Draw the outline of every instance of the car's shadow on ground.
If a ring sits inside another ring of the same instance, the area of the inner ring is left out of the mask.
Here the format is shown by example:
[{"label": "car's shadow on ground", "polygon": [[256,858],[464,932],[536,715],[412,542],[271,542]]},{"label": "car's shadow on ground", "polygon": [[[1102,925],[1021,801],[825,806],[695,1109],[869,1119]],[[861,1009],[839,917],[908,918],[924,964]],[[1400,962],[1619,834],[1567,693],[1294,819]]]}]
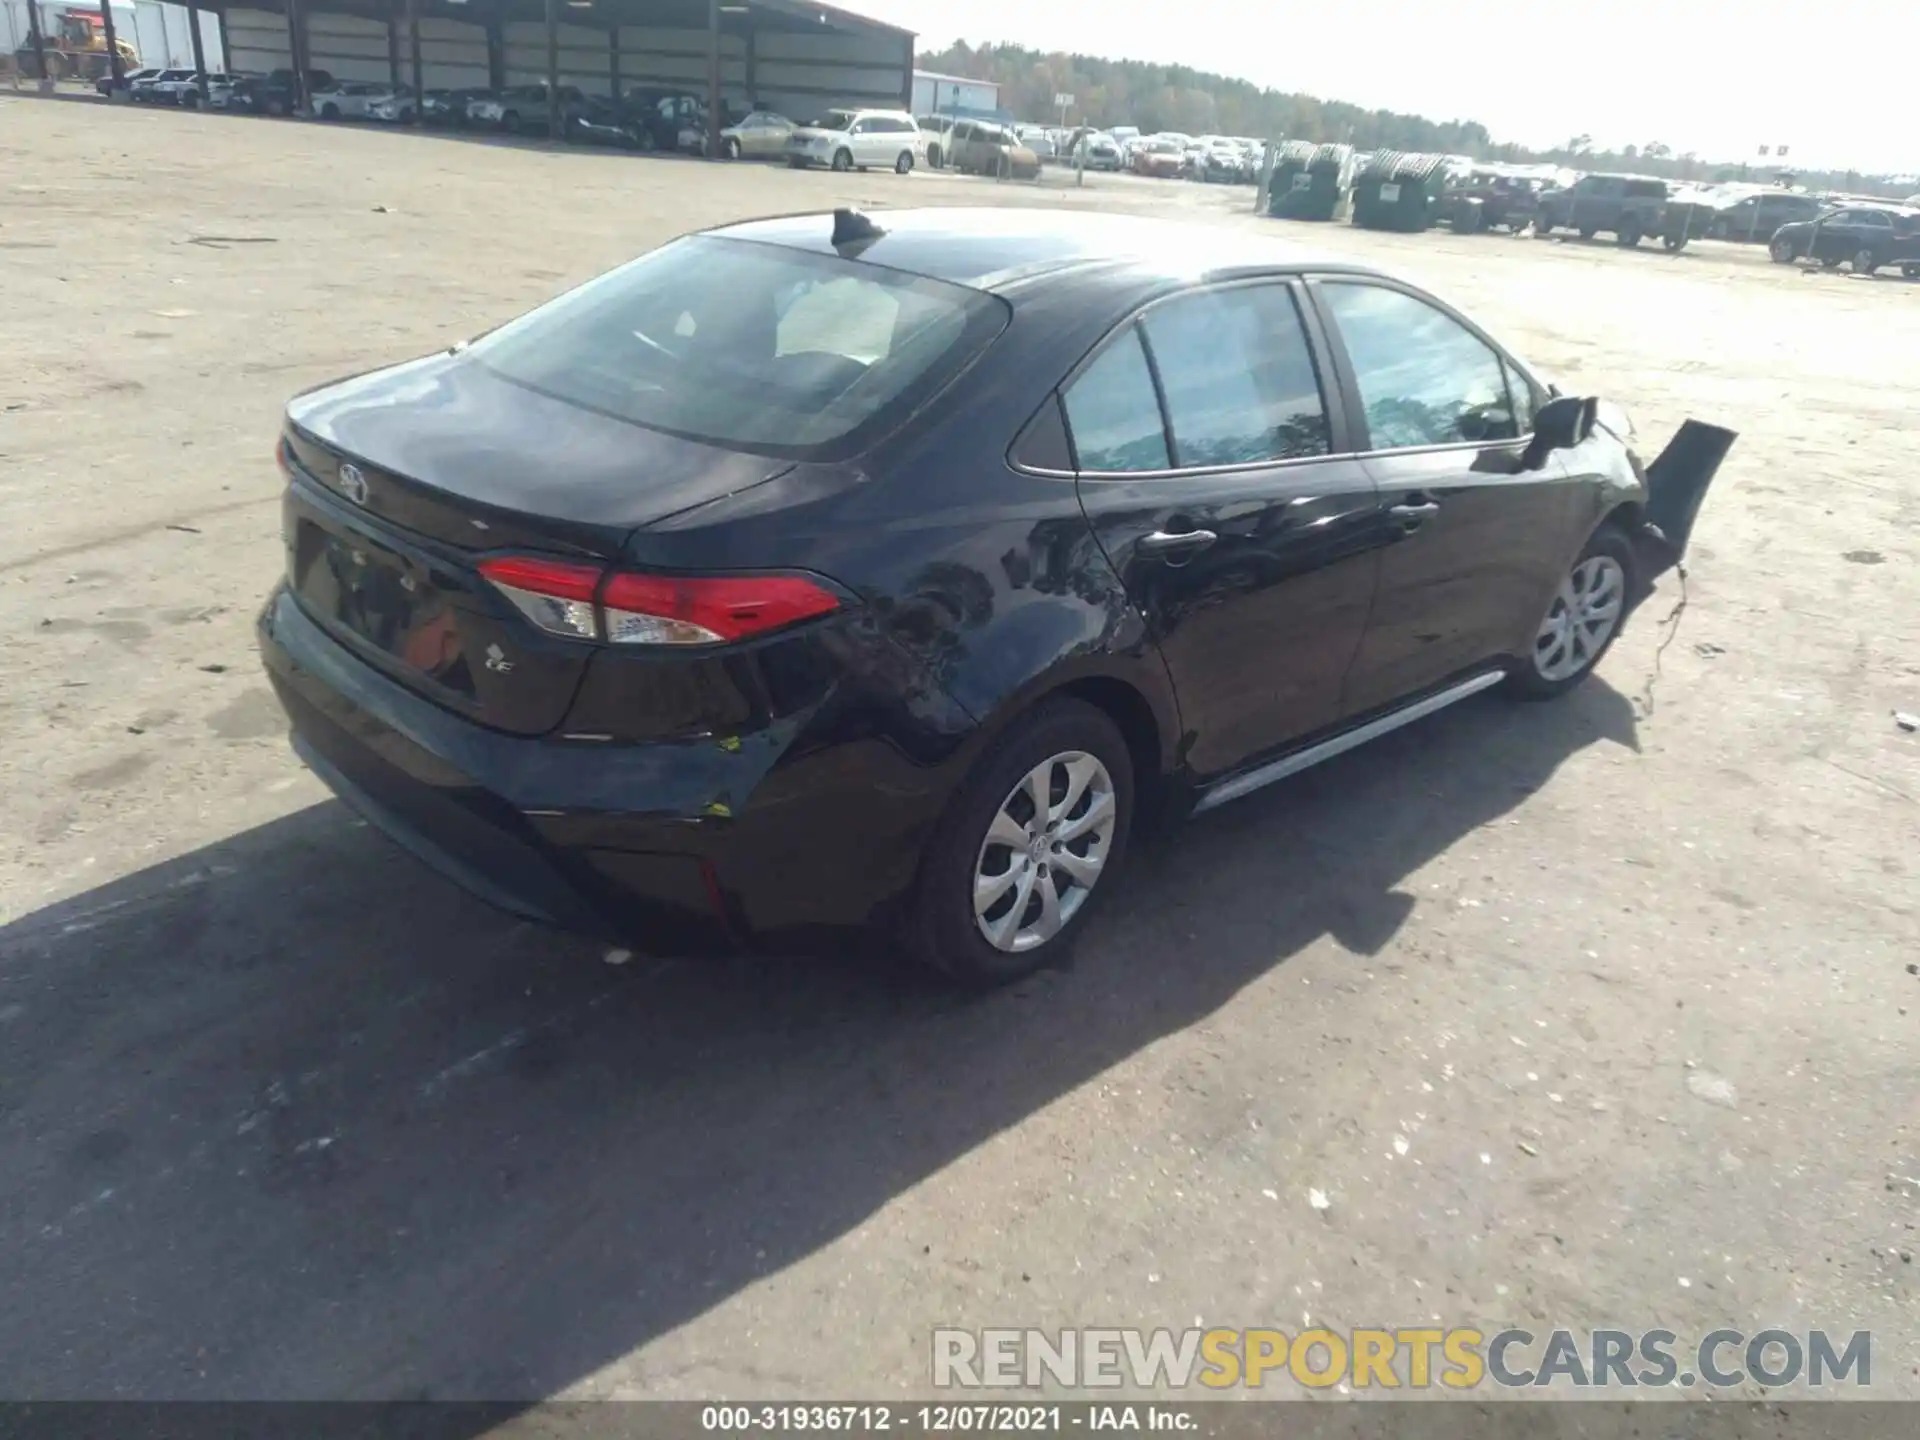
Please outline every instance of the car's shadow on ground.
[{"label": "car's shadow on ground", "polygon": [[1475,700],[1208,818],[1143,851],[1124,891],[1086,937],[1075,965],[987,997],[958,996],[882,962],[632,962],[610,967],[601,949],[505,919],[433,877],[336,804],[321,805],[101,888],[0,929],[0,1293],[0,1395],[541,1398],[838,1238],[902,1191],[1153,1041],[1191,1024],[1325,934],[1359,954],[1384,946],[1416,905],[1404,878],[1544,784],[1568,756],[1593,743],[1635,744],[1630,702],[1598,681],[1554,705]]}]

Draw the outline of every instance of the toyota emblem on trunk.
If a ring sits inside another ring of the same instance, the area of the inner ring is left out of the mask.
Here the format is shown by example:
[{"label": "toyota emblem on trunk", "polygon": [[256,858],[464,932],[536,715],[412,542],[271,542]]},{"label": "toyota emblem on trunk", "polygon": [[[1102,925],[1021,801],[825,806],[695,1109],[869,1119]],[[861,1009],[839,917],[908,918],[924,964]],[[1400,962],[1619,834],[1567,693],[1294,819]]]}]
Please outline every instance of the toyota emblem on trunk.
[{"label": "toyota emblem on trunk", "polygon": [[343,494],[355,504],[364,505],[368,496],[368,484],[362,471],[355,465],[349,462],[341,465],[338,471],[338,485]]}]

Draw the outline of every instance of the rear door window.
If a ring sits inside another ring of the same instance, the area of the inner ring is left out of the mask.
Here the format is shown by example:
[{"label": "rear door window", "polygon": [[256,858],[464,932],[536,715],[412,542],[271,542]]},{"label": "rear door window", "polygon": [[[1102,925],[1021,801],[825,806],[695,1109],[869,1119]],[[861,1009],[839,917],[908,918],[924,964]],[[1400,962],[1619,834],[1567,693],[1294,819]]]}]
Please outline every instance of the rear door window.
[{"label": "rear door window", "polygon": [[1131,325],[1113,340],[1064,392],[1064,405],[1078,467],[1082,472],[1135,473],[1170,469],[1169,451],[1158,397],[1137,325]]},{"label": "rear door window", "polygon": [[1308,458],[1329,452],[1327,417],[1312,357],[1290,288],[1278,283],[1203,291],[1159,304],[1145,314],[1143,325],[1161,381],[1171,434],[1173,464],[1178,468],[1200,468]]}]

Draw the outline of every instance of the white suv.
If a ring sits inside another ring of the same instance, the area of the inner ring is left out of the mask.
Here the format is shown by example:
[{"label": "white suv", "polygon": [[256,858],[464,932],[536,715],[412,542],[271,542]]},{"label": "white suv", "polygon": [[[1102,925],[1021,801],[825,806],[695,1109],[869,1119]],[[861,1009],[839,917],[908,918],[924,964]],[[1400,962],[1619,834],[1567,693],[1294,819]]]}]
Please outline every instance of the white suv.
[{"label": "white suv", "polygon": [[912,116],[905,111],[868,109],[834,109],[793,130],[788,144],[787,159],[795,169],[820,164],[840,171],[885,166],[905,175],[926,158],[926,139]]}]

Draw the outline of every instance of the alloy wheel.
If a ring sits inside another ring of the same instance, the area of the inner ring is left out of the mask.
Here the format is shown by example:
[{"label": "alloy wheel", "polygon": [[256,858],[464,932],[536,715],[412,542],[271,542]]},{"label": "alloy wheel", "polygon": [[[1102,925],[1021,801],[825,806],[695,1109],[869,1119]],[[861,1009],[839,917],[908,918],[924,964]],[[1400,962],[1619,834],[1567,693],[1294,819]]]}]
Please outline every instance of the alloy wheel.
[{"label": "alloy wheel", "polygon": [[1055,754],[1023,775],[995,812],[977,856],[973,884],[973,906],[978,930],[995,949],[1010,953],[1026,952],[1048,941],[1073,919],[1100,878],[1111,852],[1118,812],[1112,777],[1099,758],[1078,749]]},{"label": "alloy wheel", "polygon": [[1562,582],[1538,630],[1533,651],[1534,665],[1542,680],[1557,682],[1570,678],[1594,662],[1620,622],[1625,600],[1625,573],[1620,563],[1609,555],[1593,555],[1579,562]]}]

